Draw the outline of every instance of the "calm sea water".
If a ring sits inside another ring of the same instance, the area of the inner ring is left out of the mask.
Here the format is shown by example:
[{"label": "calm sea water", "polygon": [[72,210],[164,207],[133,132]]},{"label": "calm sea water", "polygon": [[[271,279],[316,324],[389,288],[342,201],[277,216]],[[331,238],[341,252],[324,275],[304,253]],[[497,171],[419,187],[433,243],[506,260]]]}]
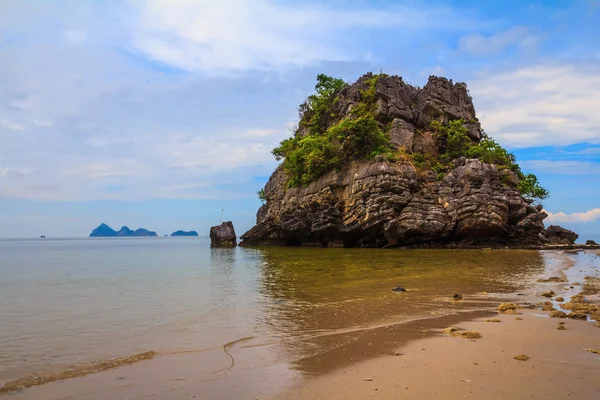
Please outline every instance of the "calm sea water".
[{"label": "calm sea water", "polygon": [[592,240],[599,244],[600,244],[600,234],[587,234],[583,233],[585,234],[579,234],[579,236],[577,240],[576,239],[576,243],[580,244],[584,244],[588,240]]},{"label": "calm sea water", "polygon": [[[127,238],[44,240],[0,240],[0,382],[17,378],[29,373],[100,359],[107,359],[152,350],[162,353],[220,348],[230,342],[249,337],[258,344],[276,341],[295,343],[281,357],[304,358],[332,344],[326,341],[319,345],[305,339],[418,317],[477,305],[468,301],[456,303],[450,299],[455,292],[467,295],[484,291],[499,294],[525,289],[533,278],[561,260],[551,255],[533,251],[456,251],[284,248],[252,249],[211,249],[207,238]],[[410,290],[407,294],[394,293],[390,290],[399,284]]]}]

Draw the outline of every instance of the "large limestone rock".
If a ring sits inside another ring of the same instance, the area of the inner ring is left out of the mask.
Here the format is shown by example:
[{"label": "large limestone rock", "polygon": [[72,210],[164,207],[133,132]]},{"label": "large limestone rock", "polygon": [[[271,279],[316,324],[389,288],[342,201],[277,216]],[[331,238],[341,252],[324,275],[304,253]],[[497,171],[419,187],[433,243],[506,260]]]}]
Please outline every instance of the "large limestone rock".
[{"label": "large limestone rock", "polygon": [[235,231],[233,225],[231,221],[226,221],[220,225],[211,227],[210,230],[211,247],[237,247],[237,239]]},{"label": "large limestone rock", "polygon": [[[404,159],[393,163],[379,160],[359,161],[345,166],[342,170],[328,172],[304,188],[287,188],[285,171],[280,167],[275,170],[265,187],[266,203],[258,210],[256,225],[242,236],[242,245],[291,245],[384,247],[409,245],[415,246],[518,245],[538,245],[545,240],[543,220],[546,216],[541,207],[522,197],[517,189],[518,179],[516,175],[475,159],[460,158],[453,161],[453,167],[445,175],[429,170],[420,170]],[[452,120],[463,119],[473,141],[481,140],[482,131],[466,86],[447,79],[432,76],[423,88],[414,87],[396,76],[381,76],[374,82],[372,74],[366,74],[355,83],[342,89],[331,113],[331,118],[347,116],[363,99],[365,93],[374,93],[373,116],[387,132],[393,147],[434,157],[438,151],[434,135],[429,130],[431,122],[435,120],[445,124]]]}]

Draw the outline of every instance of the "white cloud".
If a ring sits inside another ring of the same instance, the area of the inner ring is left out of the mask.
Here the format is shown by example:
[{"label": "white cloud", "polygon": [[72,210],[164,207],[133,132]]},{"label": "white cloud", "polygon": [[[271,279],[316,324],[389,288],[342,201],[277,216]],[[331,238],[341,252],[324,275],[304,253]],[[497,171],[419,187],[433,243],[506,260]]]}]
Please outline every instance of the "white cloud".
[{"label": "white cloud", "polygon": [[529,66],[509,71],[490,73],[468,83],[473,96],[478,115],[485,130],[504,145],[515,147],[562,146],[581,142],[600,143],[600,114],[597,109],[600,102],[600,64],[588,65],[547,65]]},{"label": "white cloud", "polygon": [[256,138],[263,138],[274,135],[280,134],[281,132],[277,130],[271,129],[252,129],[247,131],[241,136]]},{"label": "white cloud", "polygon": [[135,160],[127,159],[122,160],[116,159],[118,160],[111,160],[110,163],[100,163],[85,165],[82,166],[76,170],[70,171],[67,173],[76,175],[81,174],[90,179],[100,179],[133,176],[140,175],[145,172],[142,163]]},{"label": "white cloud", "polygon": [[600,219],[600,208],[594,208],[596,209],[589,210],[585,212],[573,213],[567,214],[562,212],[554,213],[546,211],[548,215],[545,221],[549,222],[564,223],[577,223],[575,222],[586,223],[594,222]]},{"label": "white cloud", "polygon": [[199,135],[178,134],[174,135],[160,135],[152,137],[148,144],[141,144],[145,153],[159,159],[166,167],[187,169],[202,168],[213,170],[229,170],[256,164],[271,163],[272,157],[270,150],[286,133],[280,130],[264,129],[251,129],[241,133],[233,133],[225,130],[218,135],[211,135],[207,134]]},{"label": "white cloud", "polygon": [[26,167],[2,167],[4,168],[0,168],[0,178],[8,176],[9,174],[19,178],[36,171],[36,168]]},{"label": "white cloud", "polygon": [[132,1],[131,5],[138,10],[138,19],[132,26],[133,45],[137,50],[151,58],[172,66],[192,71],[217,71],[222,70],[269,69],[278,67],[311,65],[323,60],[351,60],[364,57],[365,48],[354,48],[346,41],[345,34],[351,30],[387,28],[402,29],[416,29],[431,25],[434,20],[439,26],[448,20],[448,11],[443,9],[402,7],[386,10],[360,9],[349,7],[337,9],[315,4],[305,5],[294,3],[286,5],[272,0],[231,0],[225,1],[152,0],[142,2]]},{"label": "white cloud", "polygon": [[0,118],[0,127],[13,131],[22,131],[26,129],[23,125],[14,122],[9,119],[5,118]]},{"label": "white cloud", "polygon": [[431,75],[438,76],[445,76],[446,72],[446,71],[442,66],[436,65],[437,66],[421,69],[423,70],[419,71],[418,75],[423,77],[427,77]]},{"label": "white cloud", "polygon": [[37,126],[52,126],[53,124],[52,122],[48,121],[43,121],[35,119],[34,118],[33,123]]},{"label": "white cloud", "polygon": [[595,175],[600,174],[600,163],[588,161],[551,160],[528,160],[520,162],[520,165],[526,170],[538,173],[547,173],[563,175]]},{"label": "white cloud", "polygon": [[[327,60],[357,60],[369,53],[377,63],[389,56],[379,52],[382,45],[411,38],[411,46],[398,44],[397,54],[406,54],[404,50],[420,44],[419,31],[436,36],[449,30],[476,29],[472,20],[456,25],[452,10],[395,5],[387,9],[362,1],[363,8],[341,2],[304,5],[273,0],[239,1],[132,1],[127,8],[112,2],[72,2],[70,7],[61,7],[52,2],[34,3],[13,1],[10,14],[0,13],[0,23],[11,36],[25,38],[16,45],[2,45],[0,58],[0,138],[2,155],[0,197],[58,200],[177,198],[253,197],[260,180],[269,175],[276,163],[269,151],[293,130],[297,104],[311,91],[316,73],[341,74],[346,78],[356,77],[370,66],[366,63],[334,63]],[[484,112],[512,110],[511,119],[520,119],[522,92],[509,96],[505,104],[494,103],[505,87],[512,88],[510,75],[503,80],[502,75],[486,78],[496,89],[495,93],[477,92],[475,101],[490,101]],[[567,88],[567,92],[593,101],[594,80],[587,80],[583,87]],[[568,123],[572,109],[567,113],[541,117],[541,122]],[[434,58],[427,61],[435,73],[442,73],[442,60]],[[21,175],[13,167],[24,162],[36,170]],[[524,138],[539,135],[538,129],[524,131]],[[576,112],[589,112],[586,107],[571,107]],[[184,68],[185,72],[171,70],[164,65]],[[26,134],[14,134],[14,129],[26,129]],[[511,131],[499,122],[500,132]],[[493,128],[484,121],[484,126],[493,134]],[[364,45],[382,40],[371,48]],[[421,65],[409,67],[419,72]]]},{"label": "white cloud", "polygon": [[567,152],[570,154],[589,155],[600,155],[600,147],[590,147],[577,151]]},{"label": "white cloud", "polygon": [[83,44],[87,39],[87,35],[85,31],[74,29],[68,29],[70,30],[65,30],[63,31],[63,35],[66,40],[69,44],[76,45]]},{"label": "white cloud", "polygon": [[524,26],[517,26],[490,36],[485,36],[481,34],[473,34],[459,38],[458,50],[480,56],[494,54],[499,52],[510,46],[516,45],[522,48],[531,48],[537,44],[537,40],[535,36],[528,33],[529,29]]}]

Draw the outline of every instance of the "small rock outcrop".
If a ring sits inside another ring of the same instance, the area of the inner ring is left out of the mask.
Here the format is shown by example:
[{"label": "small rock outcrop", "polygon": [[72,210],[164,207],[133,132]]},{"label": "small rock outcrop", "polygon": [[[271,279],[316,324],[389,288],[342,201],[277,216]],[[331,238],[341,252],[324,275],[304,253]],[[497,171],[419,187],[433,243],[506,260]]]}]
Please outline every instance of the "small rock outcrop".
[{"label": "small rock outcrop", "polygon": [[143,228],[136,229],[135,231],[130,229],[126,226],[124,226],[118,231],[116,231],[106,224],[103,223],[93,230],[89,236],[90,237],[127,237],[150,236],[157,236],[157,233]]},{"label": "small rock outcrop", "polygon": [[210,227],[210,233],[211,247],[237,247],[237,237],[233,225],[232,221],[225,221],[221,225]]},{"label": "small rock outcrop", "polygon": [[[389,141],[394,157],[377,156],[351,159],[340,167],[332,169],[302,187],[289,185],[289,176],[282,165],[275,170],[264,188],[265,203],[258,211],[255,226],[241,236],[242,245],[296,245],[362,247],[462,247],[539,245],[545,241],[543,220],[548,215],[518,190],[519,178],[511,169],[484,162],[478,158],[458,157],[446,162],[443,172],[432,167],[445,144],[440,144],[431,128],[435,124],[446,126],[453,121],[461,120],[470,143],[477,144],[484,136],[465,84],[432,76],[423,88],[414,87],[396,76],[366,74],[353,84],[344,86],[336,97],[330,112],[324,114],[325,131],[339,120],[353,120],[361,109],[374,119]],[[295,139],[310,135],[310,123],[301,125],[295,134]]]},{"label": "small rock outcrop", "polygon": [[597,243],[593,240],[586,240],[586,243],[584,244],[589,245],[595,246],[599,244]]},{"label": "small rock outcrop", "polygon": [[572,231],[557,225],[550,225],[543,234],[552,244],[562,244],[569,245],[575,243],[579,235]]},{"label": "small rock outcrop", "polygon": [[174,237],[183,236],[189,236],[187,237],[194,236],[198,236],[198,233],[195,231],[187,231],[180,230],[173,232],[170,236]]}]

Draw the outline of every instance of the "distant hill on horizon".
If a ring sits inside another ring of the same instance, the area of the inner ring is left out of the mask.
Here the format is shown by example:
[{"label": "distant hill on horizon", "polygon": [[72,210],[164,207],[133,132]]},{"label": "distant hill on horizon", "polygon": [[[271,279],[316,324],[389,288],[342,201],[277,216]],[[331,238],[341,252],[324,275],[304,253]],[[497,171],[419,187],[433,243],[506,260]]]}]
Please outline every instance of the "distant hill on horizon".
[{"label": "distant hill on horizon", "polygon": [[106,224],[102,223],[96,228],[92,231],[89,237],[137,237],[154,236],[158,236],[156,232],[141,228],[136,229],[135,231],[130,229],[126,226],[122,226],[120,230],[116,231]]},{"label": "distant hill on horizon", "polygon": [[178,236],[199,236],[197,232],[195,231],[187,231],[179,230],[174,232],[169,236],[175,237]]}]

